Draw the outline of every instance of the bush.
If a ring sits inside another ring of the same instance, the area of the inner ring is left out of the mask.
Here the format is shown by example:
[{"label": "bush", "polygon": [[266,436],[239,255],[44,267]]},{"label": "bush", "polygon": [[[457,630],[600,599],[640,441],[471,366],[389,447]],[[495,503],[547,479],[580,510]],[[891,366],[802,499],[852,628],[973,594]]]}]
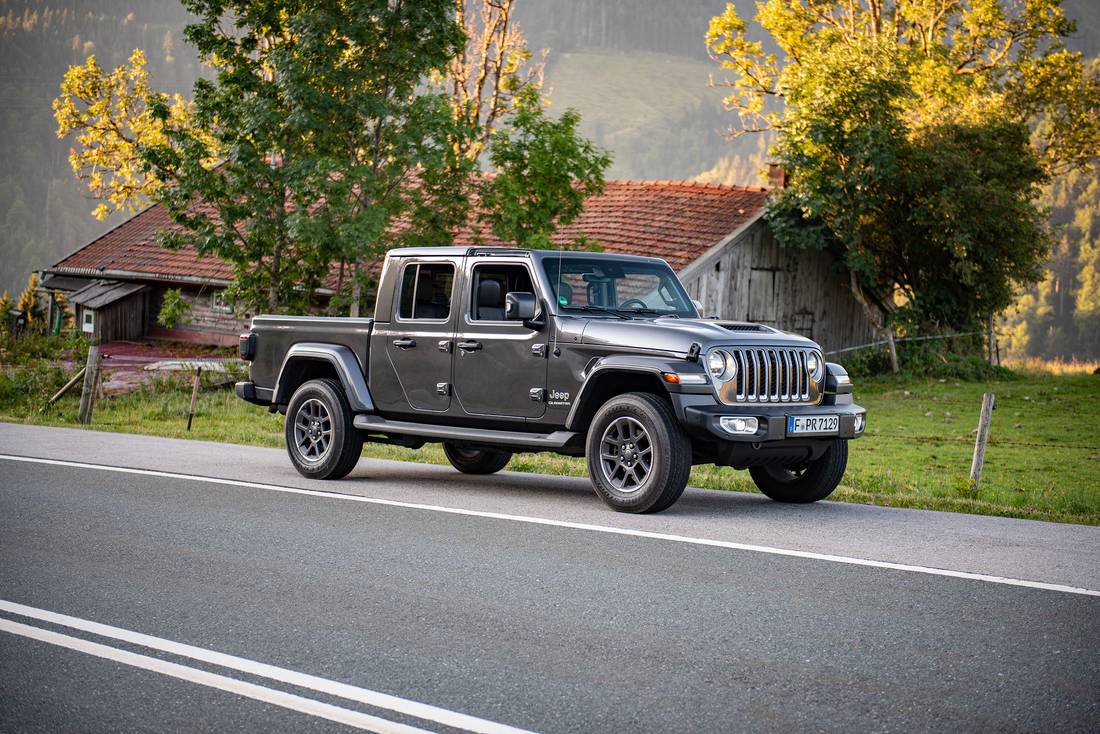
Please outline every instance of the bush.
[{"label": "bush", "polygon": [[[1012,378],[1015,374],[1007,368],[989,365],[982,351],[979,337],[961,337],[947,339],[897,343],[898,358],[902,373],[909,376],[975,381]],[[890,364],[888,348],[883,346],[864,349],[838,356],[833,360],[842,364],[852,377],[867,377],[890,374]]]}]

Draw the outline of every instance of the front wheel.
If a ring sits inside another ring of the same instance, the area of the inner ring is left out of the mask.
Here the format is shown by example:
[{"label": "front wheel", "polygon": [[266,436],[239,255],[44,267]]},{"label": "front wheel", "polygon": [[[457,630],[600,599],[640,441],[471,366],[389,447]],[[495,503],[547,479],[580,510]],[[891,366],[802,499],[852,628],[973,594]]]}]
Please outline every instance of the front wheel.
[{"label": "front wheel", "polygon": [[691,470],[692,456],[690,441],[677,421],[668,402],[650,393],[629,393],[614,398],[600,408],[591,423],[587,439],[586,454],[589,473],[594,489],[604,502],[617,511],[637,513],[659,512],[671,506],[683,493]]},{"label": "front wheel", "polygon": [[310,479],[338,479],[347,475],[357,464],[362,450],[362,435],[353,426],[353,417],[341,383],[333,379],[319,379],[306,382],[295,391],[288,406],[285,424],[285,436],[288,453],[293,464],[300,474]]},{"label": "front wheel", "polygon": [[461,447],[449,442],[444,442],[443,447],[445,455],[454,468],[463,473],[481,475],[496,473],[504,468],[512,457],[512,452],[478,449]]},{"label": "front wheel", "polygon": [[793,467],[757,466],[749,468],[751,476],[760,491],[773,500],[786,503],[810,503],[818,501],[830,495],[839,484],[845,472],[848,454],[848,440],[836,439],[819,458],[803,466]]}]

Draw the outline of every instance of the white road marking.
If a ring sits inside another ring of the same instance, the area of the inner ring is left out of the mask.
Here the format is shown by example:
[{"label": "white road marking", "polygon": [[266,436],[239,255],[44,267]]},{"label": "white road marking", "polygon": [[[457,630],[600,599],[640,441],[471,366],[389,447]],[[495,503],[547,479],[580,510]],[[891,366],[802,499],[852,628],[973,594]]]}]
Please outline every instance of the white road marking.
[{"label": "white road marking", "polygon": [[0,454],[0,460],[34,463],[192,481],[371,504],[517,522],[713,547],[909,572],[1013,586],[1100,597],[1100,591],[1060,584],[946,569],[742,543],[542,518],[392,500],[229,479],[171,472],[94,464],[81,462]]},{"label": "white road marking", "polygon": [[224,691],[379,734],[431,734],[425,730],[390,721],[359,712],[202,670],[193,668],[24,624],[0,618],[0,631],[6,632],[74,650],[134,667]]},{"label": "white road marking", "polygon": [[203,662],[350,700],[454,728],[482,734],[532,734],[527,731],[472,716],[323,678],[219,652],[96,622],[0,599],[0,611],[87,632],[96,635]]}]

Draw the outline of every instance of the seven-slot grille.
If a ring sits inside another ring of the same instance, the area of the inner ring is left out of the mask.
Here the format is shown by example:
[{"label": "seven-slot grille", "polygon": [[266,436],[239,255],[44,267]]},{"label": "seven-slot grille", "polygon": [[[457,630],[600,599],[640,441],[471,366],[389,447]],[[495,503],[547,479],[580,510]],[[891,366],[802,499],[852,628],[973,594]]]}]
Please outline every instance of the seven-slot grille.
[{"label": "seven-slot grille", "polygon": [[735,395],[736,402],[809,402],[811,393],[810,376],[806,361],[813,350],[790,348],[733,348],[728,350],[738,364]]}]

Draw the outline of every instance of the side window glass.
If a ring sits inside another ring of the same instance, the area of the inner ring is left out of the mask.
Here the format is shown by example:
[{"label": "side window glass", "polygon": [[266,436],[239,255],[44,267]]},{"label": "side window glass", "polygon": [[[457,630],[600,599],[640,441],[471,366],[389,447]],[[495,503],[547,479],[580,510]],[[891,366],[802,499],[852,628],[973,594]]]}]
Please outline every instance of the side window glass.
[{"label": "side window glass", "polygon": [[415,293],[415,286],[418,264],[409,264],[405,266],[401,283],[399,317],[405,319],[411,319],[413,311],[413,301]]},{"label": "side window glass", "polygon": [[515,292],[534,293],[534,287],[527,267],[520,265],[478,265],[474,269],[471,318],[479,320],[504,321],[505,298],[508,293]]},{"label": "side window glass", "polygon": [[408,264],[403,272],[399,308],[399,317],[403,319],[430,320],[446,320],[450,314],[454,275],[454,267],[449,263]]}]

